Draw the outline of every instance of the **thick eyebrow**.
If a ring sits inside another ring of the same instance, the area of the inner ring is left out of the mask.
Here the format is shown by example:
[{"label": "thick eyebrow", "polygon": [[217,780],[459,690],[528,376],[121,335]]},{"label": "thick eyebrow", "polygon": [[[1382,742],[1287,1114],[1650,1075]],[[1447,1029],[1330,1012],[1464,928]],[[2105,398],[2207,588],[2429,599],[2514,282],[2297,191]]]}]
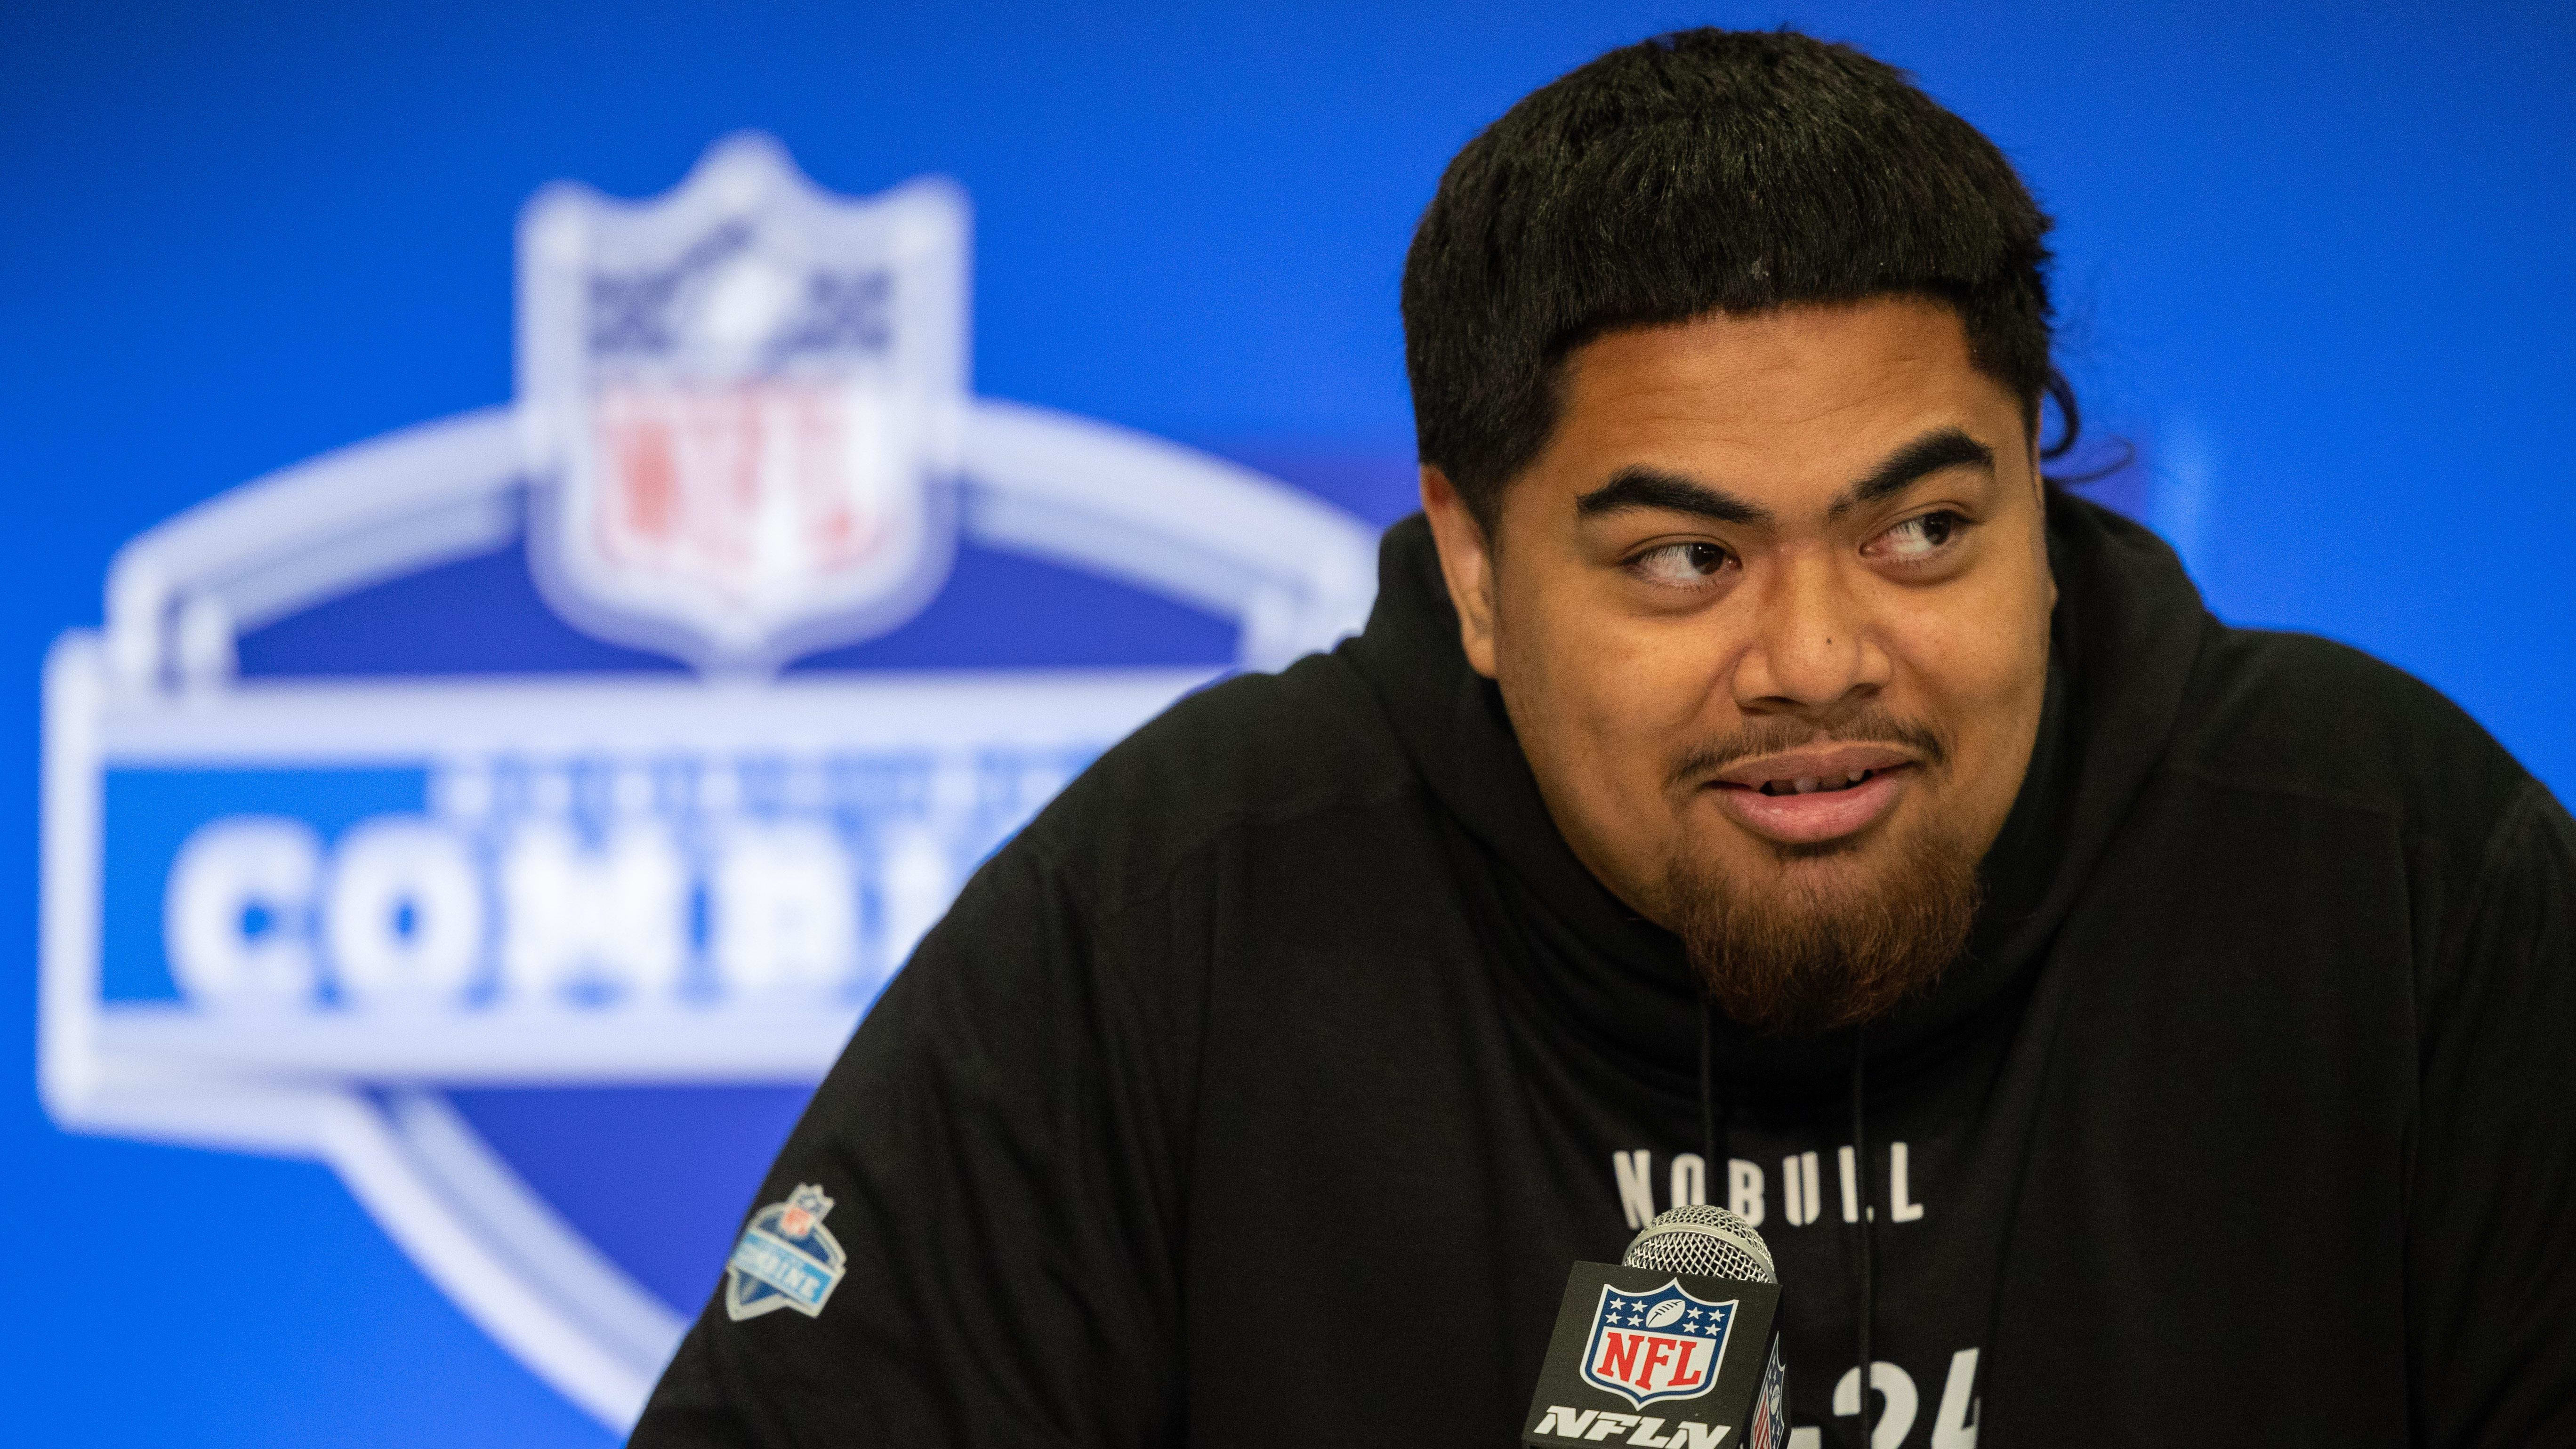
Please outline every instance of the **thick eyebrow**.
[{"label": "thick eyebrow", "polygon": [[[1651,509],[1692,514],[1738,525],[1762,525],[1773,521],[1770,511],[1724,490],[1672,472],[1640,465],[1622,469],[1606,484],[1576,498],[1577,517],[1587,519],[1630,510]],[[1838,518],[1852,509],[1893,496],[1926,476],[1954,466],[1974,466],[1992,472],[1993,451],[1957,427],[1945,427],[1922,435],[1894,452],[1829,504],[1827,517]]]},{"label": "thick eyebrow", "polygon": [[1994,458],[1992,450],[1957,427],[1946,427],[1924,434],[1893,453],[1862,479],[1858,480],[1828,507],[1827,517],[1839,517],[1853,508],[1892,497],[1926,476],[1954,466],[1975,466],[1992,473]]},{"label": "thick eyebrow", "polygon": [[1605,485],[1576,498],[1577,518],[1590,518],[1637,509],[1657,509],[1698,515],[1729,523],[1749,525],[1768,523],[1772,516],[1768,510],[1729,493],[1670,472],[1643,466],[1632,466],[1621,470]]}]

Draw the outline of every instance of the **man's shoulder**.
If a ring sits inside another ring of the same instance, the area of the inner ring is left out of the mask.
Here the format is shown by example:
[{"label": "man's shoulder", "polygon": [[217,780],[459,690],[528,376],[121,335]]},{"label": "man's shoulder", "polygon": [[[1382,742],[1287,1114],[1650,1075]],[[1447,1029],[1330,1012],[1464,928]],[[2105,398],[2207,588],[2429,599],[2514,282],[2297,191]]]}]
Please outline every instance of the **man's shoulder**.
[{"label": "man's shoulder", "polygon": [[2530,775],[2479,723],[2432,686],[2362,650],[2309,634],[2214,627],[2198,662],[2167,762],[2214,784],[2314,799],[2393,818],[2408,838],[2481,839],[2533,784]]},{"label": "man's shoulder", "polygon": [[1230,837],[1279,829],[1323,814],[1378,809],[1410,796],[1417,779],[1376,694],[1340,652],[1308,656],[1276,674],[1240,674],[1185,697],[1098,758],[1033,821],[1018,843],[1101,891],[1125,895],[1153,888],[1183,861]]}]

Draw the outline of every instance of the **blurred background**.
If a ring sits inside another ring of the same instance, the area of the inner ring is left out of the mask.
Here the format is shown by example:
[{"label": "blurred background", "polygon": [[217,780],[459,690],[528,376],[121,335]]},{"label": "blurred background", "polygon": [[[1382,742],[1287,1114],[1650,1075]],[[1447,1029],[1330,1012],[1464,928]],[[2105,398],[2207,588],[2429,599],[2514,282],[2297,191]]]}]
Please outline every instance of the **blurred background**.
[{"label": "blurred background", "polygon": [[[2569,550],[2575,545],[2576,12],[2555,4],[1020,6],[450,4],[10,5],[0,10],[0,770],[0,1183],[0,1367],[14,1440],[90,1444],[607,1444],[658,1331],[696,1312],[815,1059],[681,1071],[448,1070],[365,1046],[240,1060],[336,1105],[292,1130],[110,1111],[68,1078],[38,1094],[41,721],[47,653],[65,631],[100,628],[110,562],[130,539],[265,474],[405,427],[507,404],[521,393],[513,228],[539,187],[567,178],[626,199],[668,192],[721,137],[766,132],[824,190],[866,196],[923,174],[951,177],[971,207],[971,390],[1193,449],[1098,433],[1251,518],[1290,518],[1322,557],[1412,509],[1412,454],[1395,293],[1408,229],[1454,149],[1524,92],[1607,47],[1685,24],[1794,25],[1894,61],[2007,149],[2057,219],[2061,352],[2095,435],[2136,452],[2096,493],[2163,531],[2229,621],[2316,631],[2392,659],[2457,699],[2565,797],[2576,782]],[[804,762],[861,889],[835,1011],[863,1007],[915,914],[1126,719],[1208,672],[1259,661],[1260,605],[1106,553],[1036,559],[976,494],[944,590],[917,618],[809,656],[788,676],[863,692],[885,670],[1094,671],[1114,695],[1012,764],[921,765],[920,790],[978,812],[905,876],[904,775],[855,743]],[[49,825],[56,875],[108,852],[89,945],[56,923],[53,1012],[73,998],[184,1012],[158,914],[182,835],[214,819],[291,817],[327,851],[366,813],[480,810],[517,776],[373,759],[338,734],[299,764],[295,718],[269,721],[258,767],[205,768],[182,701],[111,737],[104,832]],[[486,542],[225,634],[215,685],[370,680],[625,678],[695,688],[671,654],[564,622],[509,512]],[[425,1141],[467,1130],[482,1164],[537,1226],[450,1251],[366,1143]],[[587,1271],[631,1334],[510,1304]],[[57,760],[68,798],[100,799],[96,760]],[[1330,600],[1263,638],[1330,637]],[[575,1267],[514,1262],[507,1243],[554,1245]],[[945,749],[935,708],[903,748]]]}]

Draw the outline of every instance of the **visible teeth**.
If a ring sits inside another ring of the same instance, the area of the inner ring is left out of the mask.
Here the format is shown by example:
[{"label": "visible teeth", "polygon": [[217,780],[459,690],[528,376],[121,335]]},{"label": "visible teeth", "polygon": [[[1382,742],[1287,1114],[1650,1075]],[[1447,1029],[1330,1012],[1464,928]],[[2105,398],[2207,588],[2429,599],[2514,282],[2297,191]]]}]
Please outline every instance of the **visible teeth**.
[{"label": "visible teeth", "polygon": [[1873,776],[1874,770],[1865,769],[1847,772],[1844,777],[1834,778],[1812,776],[1776,779],[1765,782],[1758,787],[1759,793],[1772,796],[1785,796],[1810,793],[1839,791],[1860,784]]}]

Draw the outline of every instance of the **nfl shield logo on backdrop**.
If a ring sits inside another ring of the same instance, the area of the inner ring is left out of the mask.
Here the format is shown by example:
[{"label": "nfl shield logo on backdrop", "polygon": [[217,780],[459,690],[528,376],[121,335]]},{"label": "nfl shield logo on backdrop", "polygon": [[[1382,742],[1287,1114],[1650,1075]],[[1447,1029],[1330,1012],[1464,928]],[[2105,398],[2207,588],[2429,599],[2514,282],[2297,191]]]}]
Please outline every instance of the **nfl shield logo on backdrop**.
[{"label": "nfl shield logo on backdrop", "polygon": [[1690,1293],[1675,1280],[1652,1292],[1637,1295],[1604,1286],[1583,1360],[1582,1377],[1593,1386],[1621,1396],[1634,1405],[1704,1396],[1715,1383],[1738,1303],[1706,1301]]},{"label": "nfl shield logo on backdrop", "polygon": [[771,139],[745,135],[715,147],[679,189],[646,202],[622,202],[570,183],[541,192],[523,216],[521,244],[521,391],[530,458],[547,484],[530,520],[551,545],[536,549],[549,601],[594,633],[677,654],[717,671],[767,670],[798,654],[893,629],[924,605],[943,581],[954,551],[953,481],[960,467],[969,395],[966,363],[967,211],[962,195],[945,181],[917,181],[873,198],[850,200],[812,187]]}]

